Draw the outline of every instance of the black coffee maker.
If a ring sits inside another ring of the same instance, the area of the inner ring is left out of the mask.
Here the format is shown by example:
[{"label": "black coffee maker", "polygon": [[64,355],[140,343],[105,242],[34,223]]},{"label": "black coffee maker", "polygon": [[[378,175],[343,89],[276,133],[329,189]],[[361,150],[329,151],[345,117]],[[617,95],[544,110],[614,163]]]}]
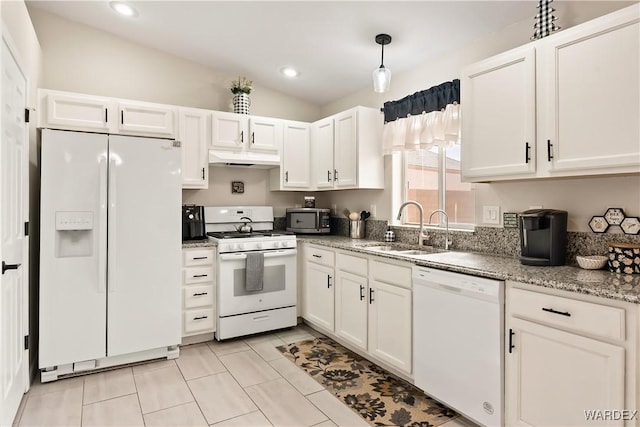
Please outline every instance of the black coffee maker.
[{"label": "black coffee maker", "polygon": [[195,205],[182,205],[182,241],[193,240],[200,240],[206,238],[204,212],[204,207]]},{"label": "black coffee maker", "polygon": [[568,215],[567,211],[548,209],[534,209],[521,212],[519,221],[520,231],[521,255],[520,260],[523,265],[543,266],[556,266],[565,264],[567,239],[567,221]]}]

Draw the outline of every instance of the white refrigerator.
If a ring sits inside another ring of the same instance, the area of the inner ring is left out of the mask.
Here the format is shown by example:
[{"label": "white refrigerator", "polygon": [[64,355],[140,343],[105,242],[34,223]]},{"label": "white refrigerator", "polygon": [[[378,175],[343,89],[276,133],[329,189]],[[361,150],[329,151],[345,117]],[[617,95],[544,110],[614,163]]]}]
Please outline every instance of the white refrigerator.
[{"label": "white refrigerator", "polygon": [[162,356],[170,348],[174,352],[181,339],[181,151],[172,140],[63,131],[43,129],[41,141],[41,171],[39,333],[39,368],[45,371],[57,371],[62,374]]}]

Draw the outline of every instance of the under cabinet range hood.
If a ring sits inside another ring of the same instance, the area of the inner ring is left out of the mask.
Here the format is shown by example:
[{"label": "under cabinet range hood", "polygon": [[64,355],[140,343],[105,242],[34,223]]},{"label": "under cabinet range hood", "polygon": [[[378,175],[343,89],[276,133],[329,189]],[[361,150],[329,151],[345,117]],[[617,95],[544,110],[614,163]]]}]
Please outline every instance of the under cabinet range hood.
[{"label": "under cabinet range hood", "polygon": [[274,168],[280,166],[280,156],[276,154],[249,152],[237,152],[218,150],[209,150],[209,163],[213,166],[227,166],[250,167],[268,169]]}]

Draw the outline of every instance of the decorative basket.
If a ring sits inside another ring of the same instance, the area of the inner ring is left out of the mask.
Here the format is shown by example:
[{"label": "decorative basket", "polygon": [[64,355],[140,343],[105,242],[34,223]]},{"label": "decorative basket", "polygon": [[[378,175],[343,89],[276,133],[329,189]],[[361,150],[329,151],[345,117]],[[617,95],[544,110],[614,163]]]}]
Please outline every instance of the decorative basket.
[{"label": "decorative basket", "polygon": [[249,109],[251,102],[248,94],[244,93],[239,93],[234,95],[233,100],[233,112],[239,114],[249,114]]},{"label": "decorative basket", "polygon": [[593,270],[601,269],[607,265],[608,260],[608,256],[596,255],[592,255],[590,256],[576,256],[576,259],[580,267],[584,269]]},{"label": "decorative basket", "polygon": [[608,267],[611,272],[618,273],[632,274],[635,273],[640,274],[640,244],[622,243],[615,243],[611,242],[609,246]]}]

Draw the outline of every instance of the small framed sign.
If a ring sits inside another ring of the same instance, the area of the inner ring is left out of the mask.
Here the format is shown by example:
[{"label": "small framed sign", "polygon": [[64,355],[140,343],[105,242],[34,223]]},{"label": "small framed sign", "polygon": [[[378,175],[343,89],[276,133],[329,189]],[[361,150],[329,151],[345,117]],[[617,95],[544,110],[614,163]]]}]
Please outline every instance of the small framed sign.
[{"label": "small framed sign", "polygon": [[240,181],[232,181],[231,184],[231,190],[232,194],[243,194],[244,192],[244,182]]}]

